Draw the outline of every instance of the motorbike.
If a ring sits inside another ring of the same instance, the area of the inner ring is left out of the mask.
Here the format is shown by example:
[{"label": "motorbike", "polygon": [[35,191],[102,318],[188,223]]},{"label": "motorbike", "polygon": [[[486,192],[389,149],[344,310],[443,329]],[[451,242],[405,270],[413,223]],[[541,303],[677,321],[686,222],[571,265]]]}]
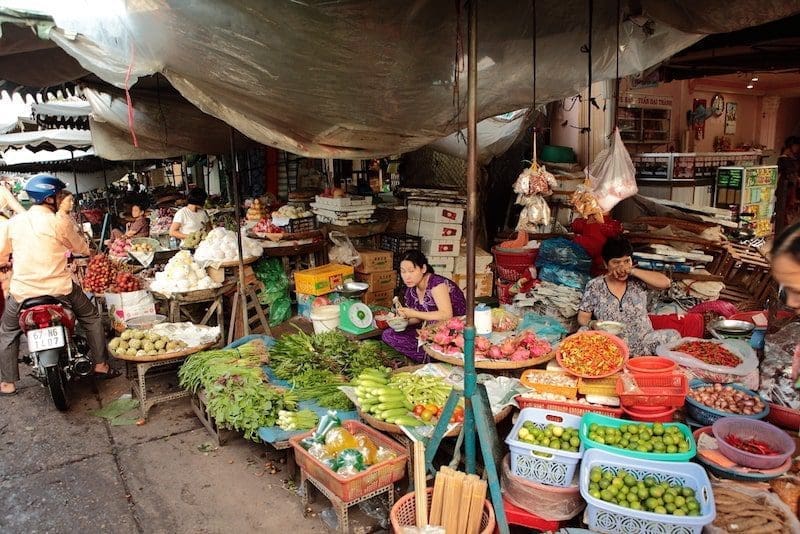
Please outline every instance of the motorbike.
[{"label": "motorbike", "polygon": [[92,375],[94,366],[88,356],[89,348],[86,338],[76,331],[77,322],[74,313],[66,304],[51,295],[26,299],[21,305],[19,315],[19,326],[27,338],[29,354],[22,360],[32,366],[32,376],[48,388],[53,402],[58,410],[65,411],[69,409],[69,401],[66,388],[67,382],[78,377]]}]

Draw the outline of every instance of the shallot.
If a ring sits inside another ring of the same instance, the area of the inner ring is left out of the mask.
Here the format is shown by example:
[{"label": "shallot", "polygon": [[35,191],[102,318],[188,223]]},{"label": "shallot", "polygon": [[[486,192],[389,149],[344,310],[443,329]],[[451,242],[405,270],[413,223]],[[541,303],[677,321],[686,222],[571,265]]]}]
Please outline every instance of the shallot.
[{"label": "shallot", "polygon": [[765,408],[763,401],[758,397],[732,387],[717,383],[712,385],[704,386],[693,389],[688,393],[688,397],[704,405],[717,410],[743,415],[751,415],[761,413]]}]

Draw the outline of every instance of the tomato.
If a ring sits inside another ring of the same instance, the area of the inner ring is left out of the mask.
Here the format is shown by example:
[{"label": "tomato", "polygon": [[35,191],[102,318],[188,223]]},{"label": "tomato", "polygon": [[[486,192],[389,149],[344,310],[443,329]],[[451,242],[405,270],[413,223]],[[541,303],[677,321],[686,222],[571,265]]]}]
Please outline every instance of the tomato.
[{"label": "tomato", "polygon": [[464,415],[462,411],[461,413],[459,413],[454,416],[455,422],[460,423],[462,423],[464,420]]},{"label": "tomato", "polygon": [[438,407],[435,413],[437,417],[440,417],[442,415],[443,409],[442,407]]},{"label": "tomato", "polygon": [[438,409],[440,409],[437,405],[433,404],[428,404],[424,407],[428,410],[435,413]]},{"label": "tomato", "polygon": [[418,405],[416,405],[413,410],[414,415],[418,416],[426,409],[424,405],[420,404]]},{"label": "tomato", "polygon": [[423,410],[419,416],[422,421],[427,422],[431,421],[435,413],[427,409]]}]

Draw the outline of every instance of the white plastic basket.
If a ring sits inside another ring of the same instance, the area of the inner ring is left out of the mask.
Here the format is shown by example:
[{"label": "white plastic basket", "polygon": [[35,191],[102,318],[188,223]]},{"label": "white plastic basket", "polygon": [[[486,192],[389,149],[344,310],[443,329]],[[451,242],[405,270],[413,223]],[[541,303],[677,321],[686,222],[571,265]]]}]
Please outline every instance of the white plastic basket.
[{"label": "white plastic basket", "polygon": [[[588,449],[584,455],[579,477],[580,492],[587,504],[585,519],[590,529],[595,532],[614,534],[701,534],[704,526],[712,523],[716,515],[715,506],[711,485],[705,470],[697,464],[686,462],[666,462],[636,459],[607,452],[600,449]],[[622,468],[639,480],[650,475],[660,482],[664,481],[689,487],[695,491],[695,497],[700,505],[700,516],[678,516],[633,510],[592,497],[589,493],[590,473],[595,465],[615,473]]]},{"label": "white plastic basket", "polygon": [[580,425],[581,417],[554,411],[536,408],[526,408],[521,411],[517,421],[506,439],[510,452],[509,456],[512,474],[542,484],[559,487],[567,487],[572,485],[576,470],[584,452],[584,447],[581,443],[578,453],[553,449],[520,441],[515,438],[525,422],[530,421],[540,428],[544,428],[551,424],[578,429]]}]

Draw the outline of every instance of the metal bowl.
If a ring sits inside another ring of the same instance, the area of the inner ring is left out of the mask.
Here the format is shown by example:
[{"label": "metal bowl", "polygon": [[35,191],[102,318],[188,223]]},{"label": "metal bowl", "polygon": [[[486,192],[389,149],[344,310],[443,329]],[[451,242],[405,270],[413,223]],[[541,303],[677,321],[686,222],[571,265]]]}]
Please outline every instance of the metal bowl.
[{"label": "metal bowl", "polygon": [[620,322],[612,321],[595,321],[593,325],[595,329],[607,332],[611,334],[616,335],[620,334],[625,328],[625,324]]},{"label": "metal bowl", "polygon": [[719,319],[709,324],[709,328],[715,331],[731,334],[736,334],[741,335],[750,333],[755,328],[755,324],[745,321],[734,320],[726,319]]},{"label": "metal bowl", "polygon": [[361,282],[347,282],[344,284],[336,288],[336,291],[340,293],[343,297],[350,298],[359,297],[363,295],[369,288],[369,284]]}]

